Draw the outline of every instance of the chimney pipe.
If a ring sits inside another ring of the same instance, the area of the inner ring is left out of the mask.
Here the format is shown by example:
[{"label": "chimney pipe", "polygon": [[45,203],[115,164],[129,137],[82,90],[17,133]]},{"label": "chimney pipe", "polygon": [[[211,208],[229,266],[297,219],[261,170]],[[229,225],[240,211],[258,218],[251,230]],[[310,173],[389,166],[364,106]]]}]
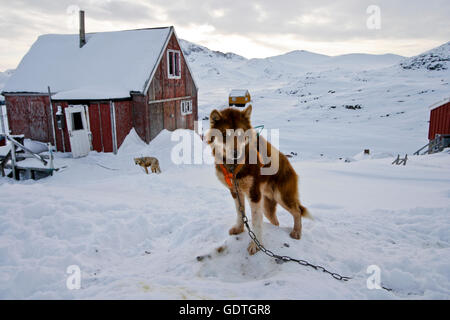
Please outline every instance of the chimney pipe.
[{"label": "chimney pipe", "polygon": [[81,48],[86,44],[85,27],[85,12],[82,10],[80,10],[79,13],[80,23],[79,36],[80,44],[80,48]]}]

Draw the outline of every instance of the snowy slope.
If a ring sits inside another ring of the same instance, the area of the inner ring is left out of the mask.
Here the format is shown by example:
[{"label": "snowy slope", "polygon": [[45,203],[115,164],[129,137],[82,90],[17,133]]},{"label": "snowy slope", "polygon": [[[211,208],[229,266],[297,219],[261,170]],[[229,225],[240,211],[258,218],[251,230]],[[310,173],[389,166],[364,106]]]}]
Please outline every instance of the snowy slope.
[{"label": "snowy slope", "polygon": [[412,58],[406,59],[399,64],[405,69],[420,69],[433,71],[448,70],[450,65],[450,42],[448,42],[438,47]]},{"label": "snowy slope", "polygon": [[[303,51],[296,51],[273,57],[247,60],[240,57],[225,59],[212,54],[206,50],[198,51],[192,50],[192,44],[188,58],[200,88],[199,101],[199,119],[207,118],[212,109],[226,107],[229,90],[236,88],[246,88],[251,92],[254,108],[253,120],[257,124],[263,124],[268,128],[281,128],[280,137],[282,150],[297,153],[303,159],[313,159],[321,157],[336,159],[353,155],[366,148],[382,153],[412,153],[427,142],[429,111],[428,106],[450,96],[450,74],[449,70],[405,69],[402,66],[406,60],[413,60],[418,57],[407,59],[394,55],[378,55],[354,54],[330,57]],[[450,46],[444,45],[426,53],[443,57],[450,55]],[[209,124],[205,119],[204,126]],[[359,109],[352,109],[355,105]]]},{"label": "snowy slope", "polygon": [[[0,298],[55,298],[224,299],[433,299],[450,299],[450,150],[430,156],[412,156],[412,152],[426,143],[429,110],[427,106],[449,95],[449,70],[404,69],[398,57],[357,55],[330,57],[300,51],[265,59],[248,59],[232,54],[225,54],[192,44],[181,42],[199,85],[199,119],[206,118],[212,109],[225,106],[231,88],[248,88],[253,98],[253,124],[280,130],[280,149],[286,153],[297,153],[290,161],[300,176],[300,192],[302,201],[310,210],[315,220],[304,220],[302,240],[296,241],[288,237],[293,219],[283,208],[277,208],[280,228],[264,222],[264,244],[275,252],[300,258],[353,278],[350,282],[340,282],[323,273],[294,264],[278,264],[261,253],[249,257],[246,250],[249,240],[248,234],[230,237],[228,231],[235,221],[235,207],[229,192],[216,179],[213,166],[206,162],[200,165],[174,164],[170,157],[176,143],[165,130],[147,146],[132,131],[116,155],[91,152],[88,157],[76,160],[58,153],[54,165],[67,167],[50,178],[38,181],[16,182],[0,176]],[[132,160],[143,155],[159,157],[162,171],[160,175],[146,175]],[[380,266],[382,284],[394,291],[366,289],[367,269],[370,265]],[[77,264],[82,271],[81,290],[66,289],[66,268]],[[394,166],[390,163],[398,153],[409,154],[407,166]],[[208,254],[212,257],[198,262],[195,257]],[[219,255],[215,248],[226,245],[226,250]],[[206,160],[210,160],[208,147],[203,145]],[[367,148],[371,149],[371,157],[360,153]],[[196,135],[192,140],[202,144]]]}]

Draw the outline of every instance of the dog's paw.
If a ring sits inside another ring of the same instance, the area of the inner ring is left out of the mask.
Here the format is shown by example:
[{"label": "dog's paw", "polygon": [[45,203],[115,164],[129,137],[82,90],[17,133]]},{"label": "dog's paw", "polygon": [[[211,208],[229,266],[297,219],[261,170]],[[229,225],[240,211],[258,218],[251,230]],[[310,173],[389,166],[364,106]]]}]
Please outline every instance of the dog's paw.
[{"label": "dog's paw", "polygon": [[250,255],[254,255],[258,250],[259,252],[259,249],[255,243],[254,241],[251,241],[247,249],[247,250]]},{"label": "dog's paw", "polygon": [[299,240],[301,237],[301,231],[292,230],[290,234],[291,238]]},{"label": "dog's paw", "polygon": [[242,233],[244,230],[244,225],[237,225],[233,226],[230,230],[229,228],[229,234],[232,235],[236,235]]}]

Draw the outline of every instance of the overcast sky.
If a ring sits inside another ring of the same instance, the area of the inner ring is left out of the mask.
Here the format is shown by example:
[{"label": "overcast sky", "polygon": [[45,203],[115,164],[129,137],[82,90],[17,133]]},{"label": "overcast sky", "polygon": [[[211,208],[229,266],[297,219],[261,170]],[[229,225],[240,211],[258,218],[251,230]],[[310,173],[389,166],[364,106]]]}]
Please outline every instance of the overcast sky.
[{"label": "overcast sky", "polygon": [[356,52],[375,53],[394,53],[407,56],[418,54],[450,40],[450,0],[444,0],[292,0],[129,0],[71,0],[0,0],[0,71],[16,67],[25,53],[40,34],[53,33],[78,33],[78,7],[86,11],[86,32],[108,31],[174,25],[179,37],[224,52],[234,52],[249,58],[270,56],[300,49],[331,55]]}]

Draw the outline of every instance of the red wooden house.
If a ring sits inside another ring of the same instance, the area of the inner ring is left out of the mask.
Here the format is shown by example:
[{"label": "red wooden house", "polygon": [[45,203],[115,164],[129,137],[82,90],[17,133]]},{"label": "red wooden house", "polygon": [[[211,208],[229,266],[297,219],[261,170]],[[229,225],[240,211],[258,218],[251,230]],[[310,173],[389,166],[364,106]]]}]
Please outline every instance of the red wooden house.
[{"label": "red wooden house", "polygon": [[43,35],[35,42],[5,86],[2,93],[5,98],[10,134],[24,134],[26,138],[54,144],[58,151],[71,152],[76,157],[85,155],[91,150],[102,152],[116,152],[132,128],[148,143],[163,129],[174,130],[178,128],[193,129],[197,115],[197,87],[187,61],[185,59],[173,27],[112,32],[92,33],[84,35],[82,30],[79,35]]},{"label": "red wooden house", "polygon": [[428,139],[431,140],[435,139],[437,134],[444,135],[450,135],[450,97],[436,104],[431,107],[429,128]]},{"label": "red wooden house", "polygon": [[441,151],[445,148],[450,147],[450,97],[431,106],[428,138],[430,142],[429,152]]}]

